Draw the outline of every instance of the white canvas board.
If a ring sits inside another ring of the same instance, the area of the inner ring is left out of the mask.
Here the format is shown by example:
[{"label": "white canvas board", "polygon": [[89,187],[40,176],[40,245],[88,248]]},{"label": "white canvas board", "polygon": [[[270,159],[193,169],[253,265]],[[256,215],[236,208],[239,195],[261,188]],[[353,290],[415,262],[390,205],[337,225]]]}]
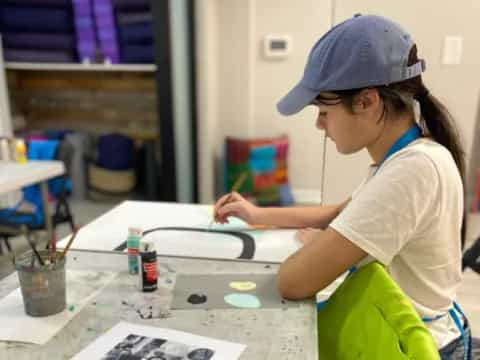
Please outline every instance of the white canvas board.
[{"label": "white canvas board", "polygon": [[89,360],[93,359],[112,360],[127,358],[133,360],[139,360],[151,358],[185,360],[195,359],[200,360],[233,360],[238,359],[246,346],[242,344],[234,343],[169,329],[138,325],[124,322],[120,322],[75,356],[72,360]]},{"label": "white canvas board", "polygon": [[[275,229],[271,230],[253,230],[244,222],[236,218],[230,218],[230,223],[224,225],[211,223],[214,206],[132,201],[126,201],[81,229],[72,245],[72,249],[112,250],[125,242],[128,234],[128,227],[137,226],[145,230],[160,227],[185,227],[220,230],[241,231],[251,234],[255,240],[255,251],[254,260],[263,261],[281,262],[298,249],[301,245],[295,237],[296,230]],[[230,259],[236,259],[242,251],[243,245],[240,239],[228,235],[183,231],[167,231],[163,230],[147,235],[154,240],[158,254],[167,255]],[[58,244],[59,247],[66,246],[67,238]]]},{"label": "white canvas board", "polygon": [[104,271],[100,272],[96,271],[85,271],[67,270],[66,276],[67,286],[67,307],[63,312],[53,315],[45,317],[33,317],[29,316],[25,313],[21,290],[18,288],[2,299],[0,301],[0,340],[30,343],[41,345],[46,343],[74,317],[93,299],[115,278],[116,273]]}]

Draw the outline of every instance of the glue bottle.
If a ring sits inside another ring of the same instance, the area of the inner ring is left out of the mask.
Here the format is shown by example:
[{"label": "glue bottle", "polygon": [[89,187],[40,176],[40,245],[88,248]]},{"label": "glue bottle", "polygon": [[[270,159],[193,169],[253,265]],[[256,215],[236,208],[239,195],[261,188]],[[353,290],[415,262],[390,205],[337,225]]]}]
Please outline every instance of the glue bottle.
[{"label": "glue bottle", "polygon": [[140,240],[142,236],[142,230],[138,228],[134,227],[130,227],[128,230],[127,246],[128,258],[128,272],[131,274],[137,274],[139,269],[138,264],[138,256],[139,250]]},{"label": "glue bottle", "polygon": [[17,139],[15,142],[15,160],[20,163],[26,163],[27,161],[27,151],[25,141],[22,139]]},{"label": "glue bottle", "polygon": [[157,288],[158,276],[157,259],[157,255],[152,240],[142,239],[140,242],[140,251],[138,256],[139,260],[139,286],[141,291],[148,292],[155,291]]}]

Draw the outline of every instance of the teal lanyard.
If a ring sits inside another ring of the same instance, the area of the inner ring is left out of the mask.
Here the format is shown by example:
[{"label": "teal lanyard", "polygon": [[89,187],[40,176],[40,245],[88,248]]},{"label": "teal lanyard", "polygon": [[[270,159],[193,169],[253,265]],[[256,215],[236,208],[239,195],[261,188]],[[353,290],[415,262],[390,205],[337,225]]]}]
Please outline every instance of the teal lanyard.
[{"label": "teal lanyard", "polygon": [[422,132],[419,126],[415,124],[402,135],[389,149],[381,162],[379,163],[375,172],[376,173],[383,163],[391,156],[404,148],[414,141],[421,137]]},{"label": "teal lanyard", "polygon": [[[465,316],[458,304],[454,300],[452,308],[448,310],[448,314],[450,315],[454,322],[461,335],[463,343],[464,349],[464,360],[471,360],[471,353],[469,335],[466,333],[461,321],[459,315],[465,320]],[[422,321],[426,323],[432,322],[440,319],[447,315],[446,313],[431,318],[427,317],[422,318]]]}]

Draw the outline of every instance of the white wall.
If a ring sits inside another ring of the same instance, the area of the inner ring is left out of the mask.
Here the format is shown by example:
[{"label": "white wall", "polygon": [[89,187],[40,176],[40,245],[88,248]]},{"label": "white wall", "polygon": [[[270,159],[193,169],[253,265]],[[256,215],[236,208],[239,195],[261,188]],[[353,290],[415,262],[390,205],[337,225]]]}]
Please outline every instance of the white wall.
[{"label": "white wall", "polygon": [[[470,155],[473,139],[473,131],[479,90],[475,65],[480,63],[480,45],[475,15],[480,13],[480,2],[468,1],[459,6],[435,2],[430,0],[419,3],[412,0],[407,0],[400,3],[371,0],[314,1],[310,0],[198,0],[198,17],[197,38],[208,45],[198,49],[199,103],[199,148],[201,163],[200,193],[202,202],[211,202],[214,198],[215,163],[223,154],[224,136],[274,136],[285,132],[292,138],[289,167],[291,186],[297,194],[308,194],[312,200],[319,200],[323,134],[315,129],[315,114],[313,109],[307,109],[294,117],[285,118],[276,113],[275,104],[301,77],[308,52],[315,41],[331,27],[331,22],[338,23],[358,12],[385,15],[399,22],[412,34],[419,47],[419,54],[427,60],[427,71],[425,79],[432,92],[445,102],[459,121],[466,149]],[[345,156],[337,154],[333,143],[329,143],[326,170],[325,199],[327,203],[344,200],[366,174],[366,168],[370,161],[366,153]],[[293,51],[288,59],[280,61],[267,61],[261,54],[262,38],[268,33],[289,34],[293,39]],[[459,35],[464,37],[464,54],[461,66],[449,67],[440,64],[442,42],[444,35]]]},{"label": "white wall", "polygon": [[216,142],[217,134],[216,130],[218,118],[218,43],[217,39],[218,27],[217,6],[211,1],[195,1],[196,25],[196,49],[197,57],[196,61],[197,67],[196,71],[197,81],[197,96],[196,100],[197,104],[198,118],[197,136],[198,136],[199,186],[200,201],[204,203],[212,202],[214,198],[214,172],[213,170],[216,151]]}]

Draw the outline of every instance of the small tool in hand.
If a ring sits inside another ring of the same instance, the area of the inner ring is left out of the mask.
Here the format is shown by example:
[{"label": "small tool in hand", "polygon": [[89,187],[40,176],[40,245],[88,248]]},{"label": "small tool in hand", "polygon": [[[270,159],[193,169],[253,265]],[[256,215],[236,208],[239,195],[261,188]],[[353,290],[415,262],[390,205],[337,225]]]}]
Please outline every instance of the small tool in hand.
[{"label": "small tool in hand", "polygon": [[[248,176],[248,172],[243,172],[237,179],[233,185],[230,193],[225,202],[225,204],[226,204],[231,201],[233,194],[233,193],[238,191]],[[215,214],[213,214],[213,218],[209,224],[208,228],[210,229],[213,224],[215,221]]]}]

